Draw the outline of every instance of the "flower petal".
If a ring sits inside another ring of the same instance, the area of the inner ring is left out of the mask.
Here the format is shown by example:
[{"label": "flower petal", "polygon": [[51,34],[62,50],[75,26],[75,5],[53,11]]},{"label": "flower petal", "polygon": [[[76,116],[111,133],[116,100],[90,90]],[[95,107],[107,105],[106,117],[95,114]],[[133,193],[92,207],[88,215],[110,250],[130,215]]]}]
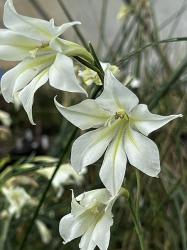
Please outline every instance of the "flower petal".
[{"label": "flower petal", "polygon": [[71,214],[76,217],[80,215],[85,212],[86,209],[81,205],[76,201],[78,200],[74,197],[74,193],[72,189],[72,195],[71,210]]},{"label": "flower petal", "polygon": [[177,115],[163,116],[151,113],[148,109],[147,105],[143,104],[140,104],[136,106],[132,111],[131,118],[132,116],[133,121],[132,125],[134,125],[136,129],[137,129],[142,133],[147,136],[148,135],[152,132],[158,129],[166,124],[171,121],[179,117],[183,117],[182,116],[181,114]]},{"label": "flower petal", "polygon": [[20,91],[19,98],[22,103],[24,108],[28,115],[30,121],[34,126],[35,124],[33,120],[32,112],[32,108],[34,97],[34,95],[37,90],[38,89],[48,81],[48,70],[49,70],[48,68],[44,70],[33,79],[24,89]]},{"label": "flower petal", "polygon": [[76,78],[74,70],[73,62],[70,58],[66,56],[61,54],[57,54],[55,61],[51,67],[49,71],[49,77],[50,85],[54,87],[55,88],[65,91],[72,92],[77,92],[86,94],[86,91],[81,87]]},{"label": "flower petal", "polygon": [[87,230],[89,226],[89,222],[87,219],[86,215],[84,220],[80,220],[80,219],[75,217],[71,214],[69,214],[65,216],[61,219],[59,226],[59,231],[61,236],[64,240],[65,242],[63,243],[66,243],[74,239],[79,237],[84,234]]},{"label": "flower petal", "polygon": [[30,56],[29,50],[30,51],[41,46],[41,42],[38,41],[30,38],[28,38],[17,33],[16,32],[4,29],[0,29],[0,59],[4,60],[17,61],[22,60],[26,57]]},{"label": "flower petal", "polygon": [[100,203],[107,204],[111,197],[110,193],[109,192],[106,188],[100,188],[102,189],[97,189],[82,193],[82,194],[76,197],[76,200],[79,201],[82,206],[88,206],[88,204],[90,204],[94,201],[98,201],[98,203]]},{"label": "flower petal", "polygon": [[137,105],[139,101],[136,95],[131,91],[120,83],[113,75],[109,70],[106,70],[105,74],[104,85],[104,89],[102,93],[96,100],[96,101],[106,109],[111,111],[114,113],[120,109],[124,109],[128,113]]},{"label": "flower petal", "polygon": [[55,104],[60,113],[68,120],[73,124],[83,130],[86,129],[99,127],[105,123],[109,117],[108,113],[102,109],[100,107],[94,100],[88,99],[76,105],[67,108],[58,103],[55,97]]},{"label": "flower petal", "polygon": [[64,24],[60,26],[59,27],[54,25],[54,20],[47,21],[40,19],[24,16],[17,13],[13,5],[13,1],[11,0],[7,0],[5,4],[4,10],[4,14],[3,18],[5,26],[10,29],[31,38],[42,41],[44,42],[49,41],[54,37],[61,35],[64,31],[73,25],[78,24],[80,24],[80,22],[72,22]]},{"label": "flower petal", "polygon": [[99,248],[99,249],[103,250],[107,250],[109,245],[110,237],[110,228],[113,224],[113,218],[112,213],[110,214],[104,214],[100,220],[99,220],[94,229],[92,236],[93,241],[94,241]]},{"label": "flower petal", "polygon": [[99,174],[102,182],[112,195],[116,195],[120,189],[122,185],[126,169],[127,158],[125,153],[124,144],[124,128],[123,128],[119,131],[117,136],[116,137],[111,143],[107,149],[101,169]]},{"label": "flower petal", "polygon": [[8,71],[2,76],[1,83],[1,91],[3,96],[7,102],[13,102],[14,100],[14,96],[16,95],[17,91],[27,85],[38,72],[38,71],[28,68],[30,69],[27,69],[25,68],[26,64],[25,62],[22,62],[20,63],[12,69]]},{"label": "flower petal", "polygon": [[78,138],[73,144],[71,154],[71,163],[77,172],[80,172],[82,168],[83,168],[95,162],[102,156],[113,137],[114,135],[115,128],[116,127],[112,126],[111,127],[101,128],[86,133]]},{"label": "flower petal", "polygon": [[53,61],[55,56],[51,55],[45,55],[47,56],[42,56],[40,57],[27,59],[20,63],[15,67],[4,74],[1,80],[1,91],[3,96],[7,102],[13,102],[14,100],[14,96],[17,92],[18,91],[25,87],[32,79],[44,69],[48,67]]},{"label": "flower petal", "polygon": [[82,237],[80,242],[79,247],[82,250],[94,250],[96,246],[95,242],[93,241],[92,236],[94,228],[94,225],[90,225],[89,229],[87,231]]},{"label": "flower petal", "polygon": [[125,150],[130,164],[134,166],[144,173],[150,176],[155,177],[159,174],[160,170],[160,165],[159,152],[157,147],[155,143],[151,140],[140,133],[130,128],[126,130],[125,139]]},{"label": "flower petal", "polygon": [[55,36],[59,36],[63,34],[66,30],[75,25],[79,25],[82,23],[78,21],[72,21],[74,22],[70,22],[60,25],[62,26],[56,27],[55,28]]}]

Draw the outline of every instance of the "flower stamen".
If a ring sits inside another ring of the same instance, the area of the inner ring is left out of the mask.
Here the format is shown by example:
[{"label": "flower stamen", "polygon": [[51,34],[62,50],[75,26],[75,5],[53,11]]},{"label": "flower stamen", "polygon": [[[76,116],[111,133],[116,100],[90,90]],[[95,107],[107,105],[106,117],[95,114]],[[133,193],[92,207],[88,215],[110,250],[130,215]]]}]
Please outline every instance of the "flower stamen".
[{"label": "flower stamen", "polygon": [[114,116],[115,119],[118,120],[116,119],[120,119],[123,120],[121,119],[129,120],[129,118],[127,114],[126,114],[124,110],[120,110],[116,112]]}]

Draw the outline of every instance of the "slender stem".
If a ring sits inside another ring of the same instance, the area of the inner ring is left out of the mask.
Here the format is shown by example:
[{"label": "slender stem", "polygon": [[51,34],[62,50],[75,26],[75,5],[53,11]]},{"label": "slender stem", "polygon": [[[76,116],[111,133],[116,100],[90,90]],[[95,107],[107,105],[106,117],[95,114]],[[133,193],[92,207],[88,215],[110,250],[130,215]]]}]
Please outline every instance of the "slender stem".
[{"label": "slender stem", "polygon": [[42,16],[42,18],[46,19],[47,20],[51,19],[50,18],[48,14],[47,13],[38,2],[37,0],[31,0],[30,2],[38,13]]},{"label": "slender stem", "polygon": [[[134,17],[131,21],[130,19],[128,26],[126,23],[124,24],[122,29],[120,33],[121,35],[122,33],[122,36],[119,43],[116,47],[113,53],[111,53],[111,49],[108,54],[110,54],[107,56],[107,60],[110,60],[111,62],[117,58],[118,58],[118,54],[119,56],[121,52],[122,52],[125,45],[130,39],[129,40],[130,34],[132,34],[136,28],[136,18]],[[115,44],[117,39],[118,40],[119,40],[119,36],[117,36],[115,40]],[[132,44],[131,42],[130,44]]]},{"label": "slender stem", "polygon": [[95,65],[99,70],[101,73],[99,76],[101,80],[102,84],[104,81],[104,72],[99,60],[93,47],[91,43],[89,41],[89,45],[90,51],[94,59]]},{"label": "slender stem", "polygon": [[97,67],[93,65],[81,58],[77,56],[75,56],[74,59],[75,59],[80,63],[85,66],[98,73],[99,74],[103,73],[101,72],[100,71]]},{"label": "slender stem", "polygon": [[56,166],[52,176],[49,181],[44,191],[37,207],[32,218],[24,237],[19,249],[19,250],[23,250],[26,242],[31,231],[34,223],[36,219],[43,204],[47,194],[51,186],[53,180],[64,159],[71,145],[71,143],[76,134],[78,130],[78,128],[74,128],[68,141],[67,142],[67,143],[63,150],[62,150],[63,152]]},{"label": "slender stem", "polygon": [[74,57],[74,59],[75,59],[82,64],[87,67],[96,72],[97,72],[97,73],[100,78],[102,83],[104,80],[104,72],[101,72],[100,69],[97,69],[99,68],[89,63],[83,59],[79,57]]},{"label": "slender stem", "polygon": [[140,175],[138,170],[136,170],[136,179],[137,185],[136,200],[136,207],[135,205],[136,209],[136,216],[140,217],[139,216],[139,208],[140,194]]},{"label": "slender stem", "polygon": [[177,9],[175,13],[172,14],[163,21],[158,27],[158,28],[160,31],[164,29],[166,27],[171,24],[172,21],[180,16],[186,11],[187,7],[185,0],[184,0],[182,4],[179,9]]},{"label": "slender stem", "polygon": [[122,64],[130,59],[136,55],[143,52],[145,49],[151,47],[156,46],[163,43],[167,43],[180,42],[187,41],[187,37],[175,37],[177,38],[173,38],[165,39],[166,40],[155,41],[151,43],[149,43],[131,52],[125,57],[116,63],[116,65],[121,66],[121,64]]},{"label": "slender stem", "polygon": [[129,198],[129,206],[133,222],[134,222],[135,229],[140,243],[141,250],[145,250],[144,243],[144,241],[142,231],[140,227],[140,225],[137,219],[133,206],[131,198]]},{"label": "slender stem", "polygon": [[101,11],[100,26],[99,39],[97,47],[97,51],[99,55],[101,50],[102,48],[103,43],[106,47],[107,45],[105,39],[105,30],[106,20],[107,14],[108,0],[103,0]]},{"label": "slender stem", "polygon": [[[63,10],[65,14],[69,21],[74,21],[73,17],[71,15],[65,5],[63,1],[61,0],[57,0],[60,6]],[[73,28],[75,31],[80,40],[85,47],[86,48],[88,49],[88,46],[86,41],[84,37],[79,29],[75,24],[73,27]]]},{"label": "slender stem", "polygon": [[171,88],[178,80],[183,72],[186,70],[187,66],[187,59],[185,58],[184,60],[178,67],[175,71],[173,75],[172,75],[170,80],[165,84],[161,86],[158,90],[156,94],[155,93],[149,102],[149,106],[151,110],[152,109],[157,106],[157,105],[162,97],[166,95],[166,94]]}]

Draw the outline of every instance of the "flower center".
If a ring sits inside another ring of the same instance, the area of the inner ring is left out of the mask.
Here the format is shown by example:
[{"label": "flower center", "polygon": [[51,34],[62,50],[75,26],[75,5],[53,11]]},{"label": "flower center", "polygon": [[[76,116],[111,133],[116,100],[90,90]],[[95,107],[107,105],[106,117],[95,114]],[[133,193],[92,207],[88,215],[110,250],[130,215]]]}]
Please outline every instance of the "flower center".
[{"label": "flower center", "polygon": [[49,46],[49,42],[45,41],[47,42],[42,42],[42,46],[41,44],[40,48],[45,48]]},{"label": "flower center", "polygon": [[92,214],[96,215],[99,214],[104,210],[105,206],[105,205],[100,203],[96,203],[90,210]]},{"label": "flower center", "polygon": [[114,116],[114,117],[116,120],[120,119],[123,120],[121,119],[129,120],[129,118],[126,112],[122,109],[118,111],[117,111]]}]

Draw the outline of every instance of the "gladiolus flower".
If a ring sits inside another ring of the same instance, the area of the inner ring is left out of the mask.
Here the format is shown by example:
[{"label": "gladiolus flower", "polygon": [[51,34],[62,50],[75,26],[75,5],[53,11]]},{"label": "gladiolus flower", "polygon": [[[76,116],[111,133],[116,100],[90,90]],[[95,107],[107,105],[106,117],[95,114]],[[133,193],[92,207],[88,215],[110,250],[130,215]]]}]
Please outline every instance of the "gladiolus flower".
[{"label": "gladiolus flower", "polygon": [[100,250],[107,250],[109,245],[110,237],[110,228],[113,223],[113,219],[112,208],[114,203],[118,196],[117,195],[113,197],[110,194],[107,189],[97,189],[82,194],[75,198],[73,193],[72,196],[71,213],[63,217],[60,222],[59,228],[60,234],[63,239],[65,244],[73,240],[74,239],[82,236],[79,246],[80,250],[93,250],[97,245]]},{"label": "gladiolus flower", "polygon": [[159,152],[155,143],[146,137],[153,131],[158,129],[174,119],[182,116],[181,114],[177,115],[163,116],[151,113],[145,104],[138,104],[139,100],[135,94],[117,80],[108,69],[105,74],[104,86],[104,90],[100,96],[94,100],[88,99],[76,105],[67,108],[58,103],[55,98],[55,103],[57,108],[63,116],[73,124],[83,130],[93,128],[97,129],[88,132],[78,138],[74,143],[72,147],[71,158],[71,165],[79,172],[83,168],[95,162],[105,153],[105,155],[100,172],[100,178],[107,189],[114,195],[118,192],[122,184],[125,174],[127,159],[129,160],[130,164],[134,166],[144,173],[153,177],[157,177],[160,171],[160,165]]},{"label": "gladiolus flower", "polygon": [[0,29],[0,60],[21,61],[18,65],[4,74],[1,80],[1,92],[7,102],[14,102],[14,99],[18,97],[28,115],[29,118],[32,124],[35,124],[32,115],[32,108],[35,92],[49,80],[51,86],[57,89],[70,92],[77,92],[86,94],[86,91],[81,87],[76,78],[74,70],[73,62],[70,56],[79,56],[84,58],[84,59],[92,61],[92,57],[86,49],[77,44],[59,38],[66,30],[72,26],[81,23],[79,22],[74,22],[66,23],[60,26],[55,26],[53,19],[49,21],[28,17],[18,14],[14,8],[12,0],[9,0],[5,3],[3,21],[7,29]]}]

